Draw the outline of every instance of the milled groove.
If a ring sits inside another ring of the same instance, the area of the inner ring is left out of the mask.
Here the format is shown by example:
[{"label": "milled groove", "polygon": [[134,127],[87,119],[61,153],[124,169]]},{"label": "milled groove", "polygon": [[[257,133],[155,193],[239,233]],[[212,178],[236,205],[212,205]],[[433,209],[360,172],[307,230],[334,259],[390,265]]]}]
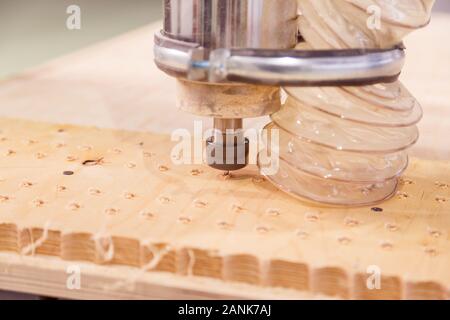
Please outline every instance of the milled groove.
[{"label": "milled groove", "polygon": [[[60,246],[61,241],[60,236],[60,232],[56,231],[48,230],[46,235],[44,234],[44,230],[39,228],[21,229],[19,235],[19,247],[22,254],[31,255],[34,253],[37,254],[42,254],[52,256],[59,256],[61,251]],[[37,240],[45,236],[47,236],[45,240],[42,244],[36,243]],[[31,248],[28,252],[24,253],[23,248]]]},{"label": "milled groove", "polygon": [[368,279],[368,275],[359,273],[355,275],[354,288],[353,295],[355,299],[372,300],[397,300],[402,299],[403,293],[403,289],[401,281],[396,277],[382,277],[380,282],[382,291],[375,288],[369,288],[367,284]]},{"label": "milled groove", "polygon": [[0,241],[0,250],[4,251],[8,251],[19,252],[21,245],[20,247],[19,240],[19,235],[18,230],[16,225],[12,224],[0,224],[0,236],[1,234]]},{"label": "milled groove", "polygon": [[[370,290],[367,286],[367,274],[359,273],[351,275],[341,268],[337,267],[327,267],[313,268],[304,263],[300,263],[275,259],[265,262],[262,269],[261,262],[257,257],[247,254],[237,254],[220,256],[218,252],[193,248],[184,248],[174,249],[167,243],[140,244],[138,240],[121,237],[112,237],[114,246],[113,258],[106,263],[96,251],[95,241],[89,233],[73,233],[61,235],[59,231],[49,230],[49,237],[35,250],[34,254],[53,256],[69,261],[84,261],[102,265],[124,265],[148,272],[166,272],[186,276],[195,276],[218,279],[225,281],[246,283],[258,286],[290,289],[346,299],[443,299],[450,298],[444,287],[436,282],[403,283],[398,277],[381,277],[381,290]],[[15,224],[0,224],[0,251],[11,251],[20,254],[22,249],[41,237],[45,230],[38,228],[26,229],[19,230]],[[158,262],[153,268],[148,266],[158,256]]]},{"label": "milled groove", "polygon": [[440,285],[433,282],[419,282],[421,283],[407,284],[405,290],[405,298],[409,300],[441,300],[450,299],[450,294],[446,297],[446,292],[444,288]]}]

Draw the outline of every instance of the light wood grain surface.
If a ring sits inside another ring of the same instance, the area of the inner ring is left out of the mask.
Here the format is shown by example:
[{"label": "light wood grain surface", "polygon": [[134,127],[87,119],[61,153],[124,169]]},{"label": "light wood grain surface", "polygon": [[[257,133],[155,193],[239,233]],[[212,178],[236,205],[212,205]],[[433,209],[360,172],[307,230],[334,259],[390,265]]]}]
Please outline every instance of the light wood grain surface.
[{"label": "light wood grain surface", "polygon": [[[167,135],[33,122],[15,119],[0,119],[1,135],[0,162],[0,251],[10,251],[23,256],[48,255],[71,261],[82,261],[105,265],[124,265],[135,267],[136,277],[151,271],[164,272],[194,280],[199,277],[223,281],[215,284],[215,291],[228,290],[231,283],[244,283],[256,286],[248,296],[258,297],[267,293],[267,288],[282,288],[339,298],[371,298],[386,299],[417,298],[446,298],[450,282],[450,215],[450,162],[413,160],[395,197],[374,208],[332,208],[300,201],[283,193],[259,176],[255,168],[249,167],[229,177],[203,165],[176,165],[171,162],[171,150],[174,144]],[[382,274],[380,290],[367,290],[367,269],[375,265]],[[288,297],[284,291],[276,291],[279,298]],[[113,290],[120,280],[111,283]],[[179,287],[171,287],[175,295]],[[155,293],[148,291],[148,298]]]},{"label": "light wood grain surface", "polygon": [[[260,288],[260,276],[256,277],[258,286],[246,284],[251,297],[311,298],[323,294],[345,298],[354,297],[445,297],[449,286],[449,240],[448,201],[436,201],[449,198],[448,189],[444,189],[449,179],[450,144],[447,137],[450,131],[450,44],[442,41],[450,25],[449,16],[436,15],[430,27],[411,35],[406,42],[408,49],[408,62],[402,77],[405,84],[417,97],[424,107],[425,115],[420,125],[422,139],[412,151],[413,155],[425,159],[442,160],[446,162],[425,162],[415,160],[407,175],[407,181],[398,197],[386,203],[385,212],[375,217],[370,209],[334,211],[319,207],[311,208],[278,192],[269,186],[262,188],[276,197],[275,201],[289,217],[274,224],[283,231],[279,236],[261,238],[255,230],[265,219],[260,213],[277,206],[268,201],[264,210],[260,208],[259,200],[244,192],[241,196],[233,194],[224,197],[224,208],[232,208],[235,201],[243,200],[255,215],[244,216],[244,225],[252,230],[251,236],[244,232],[230,242],[231,249],[234,242],[245,253],[251,253],[259,260],[279,260],[302,264],[310,268],[304,275],[310,294],[286,289]],[[152,61],[152,34],[159,26],[153,25],[57,60],[1,83],[0,88],[0,115],[47,122],[97,126],[105,128],[124,129],[166,134],[177,128],[191,128],[194,117],[175,110],[175,82],[157,70]],[[134,297],[138,298],[189,297],[250,297],[242,294],[242,284],[195,276],[189,277],[157,272],[144,274],[130,267],[97,266],[84,262],[77,262],[89,271],[85,274],[91,279],[81,291],[74,293],[67,290],[64,280],[66,263],[54,257],[22,257],[14,253],[1,253],[0,258],[0,288],[28,292],[69,297]],[[24,216],[19,220],[11,219],[4,210],[1,218],[20,229],[36,228],[30,239],[38,240],[45,229],[46,216],[32,215],[26,209],[31,203],[38,204],[38,194],[31,193],[20,209]],[[385,273],[384,283],[387,290],[379,292],[368,292],[364,287],[364,269],[370,264],[381,265]],[[316,245],[301,246],[275,250],[277,254],[265,252],[262,248],[275,249],[274,241],[280,244],[285,243],[288,228],[291,235],[303,236],[317,232],[317,239],[308,239]],[[123,269],[130,275],[139,273],[137,283],[143,286],[141,290],[132,289],[98,290],[105,284],[118,280]],[[17,165],[13,170],[2,170],[2,174],[17,179],[8,187],[14,191],[29,173],[38,180],[48,175],[47,169],[22,171]],[[53,126],[42,124],[46,129],[37,130],[31,123],[2,122],[4,128],[18,126],[23,133],[44,132]],[[199,248],[204,234],[192,232],[184,244],[177,248]],[[119,224],[114,230],[116,236],[144,240],[134,229],[121,228]],[[255,276],[245,272],[237,275],[227,274],[234,280],[241,282]],[[122,131],[111,135],[116,138],[109,142],[110,149],[114,141],[123,142],[128,133]],[[73,217],[74,229],[78,233],[90,227]],[[81,135],[75,141],[78,147],[91,140],[88,136]],[[43,285],[52,275],[57,273],[60,280],[49,286]],[[231,186],[229,192],[247,187],[245,179],[237,182],[241,187]],[[100,230],[95,222],[86,233],[95,234]],[[157,294],[151,286],[164,286],[163,294]],[[113,274],[109,281],[98,277],[103,273]],[[52,152],[32,149],[34,156]],[[54,160],[59,171],[68,164]],[[204,181],[215,181],[208,170]],[[248,121],[249,125],[260,125],[264,120]],[[32,159],[29,149],[22,160]],[[58,218],[58,212],[49,210],[48,214]],[[45,270],[51,266],[57,269],[48,274]],[[115,185],[119,193],[119,187],[127,186],[126,182]],[[176,192],[168,181],[169,193]],[[220,208],[218,199],[209,201]],[[255,265],[251,258],[243,265]],[[185,203],[176,214],[188,208]],[[75,148],[72,153],[88,152]],[[52,243],[42,248],[52,250]],[[48,176],[47,183],[57,178]],[[55,190],[48,185],[47,193]],[[30,244],[25,236],[25,248]],[[234,255],[239,254],[232,250],[227,254]],[[231,259],[231,264],[243,261]],[[286,279],[274,279],[284,284]],[[108,207],[97,211],[103,214]],[[268,245],[260,246],[263,241],[268,241]],[[24,249],[20,245],[12,251]],[[77,257],[80,260],[99,261]],[[109,172],[109,177],[117,175]],[[60,255],[60,250],[52,255]]]},{"label": "light wood grain surface", "polygon": [[[53,122],[92,125],[111,128],[138,130],[162,133],[169,133],[178,128],[192,128],[193,119],[197,118],[177,110],[175,106],[175,81],[158,70],[152,61],[153,33],[161,27],[157,23],[54,61],[25,73],[2,84],[0,88],[0,115]],[[421,138],[419,142],[412,150],[412,155],[429,159],[450,159],[450,144],[447,137],[450,131],[450,44],[444,40],[450,27],[450,15],[436,13],[429,27],[415,32],[406,39],[407,51],[407,63],[401,79],[422,104],[425,113],[424,118],[420,124]],[[248,125],[259,125],[267,119],[247,120]]]}]

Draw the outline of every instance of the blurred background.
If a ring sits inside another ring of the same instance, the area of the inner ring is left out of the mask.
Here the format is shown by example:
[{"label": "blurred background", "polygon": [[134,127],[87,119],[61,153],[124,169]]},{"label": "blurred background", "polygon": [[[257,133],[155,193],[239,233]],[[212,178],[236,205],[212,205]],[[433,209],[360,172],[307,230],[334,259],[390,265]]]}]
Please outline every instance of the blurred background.
[{"label": "blurred background", "polygon": [[[162,18],[162,0],[0,0],[0,79],[64,54],[150,23]],[[81,30],[67,30],[66,25],[66,20],[69,16],[66,12],[67,6],[75,4],[81,8]],[[450,11],[450,0],[437,0],[435,11]],[[153,40],[149,36],[149,41]]]}]

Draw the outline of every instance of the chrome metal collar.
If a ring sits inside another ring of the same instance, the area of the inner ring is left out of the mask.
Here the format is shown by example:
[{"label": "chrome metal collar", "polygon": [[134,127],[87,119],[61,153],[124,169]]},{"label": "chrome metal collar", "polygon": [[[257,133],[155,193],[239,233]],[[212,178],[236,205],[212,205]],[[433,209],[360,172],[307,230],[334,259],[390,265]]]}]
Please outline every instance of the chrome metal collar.
[{"label": "chrome metal collar", "polygon": [[154,56],[156,64],[164,71],[174,76],[192,80],[216,83],[233,81],[246,83],[270,85],[295,86],[364,85],[383,82],[394,82],[398,77],[404,64],[405,55],[403,44],[386,50],[355,49],[351,50],[285,50],[263,49],[220,49],[208,50],[200,45],[167,38],[162,33],[155,36]]}]

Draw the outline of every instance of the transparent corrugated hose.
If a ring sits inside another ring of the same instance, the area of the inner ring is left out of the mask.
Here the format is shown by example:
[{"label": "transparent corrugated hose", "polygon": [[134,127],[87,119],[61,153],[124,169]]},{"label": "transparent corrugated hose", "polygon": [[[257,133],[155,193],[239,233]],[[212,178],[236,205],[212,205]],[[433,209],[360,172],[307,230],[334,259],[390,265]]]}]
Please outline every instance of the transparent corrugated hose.
[{"label": "transparent corrugated hose", "polygon": [[[288,98],[281,110],[272,115],[272,122],[265,128],[269,130],[278,129],[280,140],[280,156],[279,169],[276,174],[266,177],[284,191],[300,197],[326,203],[342,205],[361,205],[374,203],[388,198],[395,192],[400,176],[408,166],[407,149],[417,141],[419,135],[416,123],[422,118],[422,109],[416,100],[400,82],[359,87],[284,88]],[[433,0],[299,0],[300,17],[299,22],[300,33],[306,41],[298,48],[319,49],[376,48],[391,46],[400,42],[407,33],[428,23]],[[266,158],[259,163],[267,163]],[[263,151],[260,158],[265,156]]]}]

